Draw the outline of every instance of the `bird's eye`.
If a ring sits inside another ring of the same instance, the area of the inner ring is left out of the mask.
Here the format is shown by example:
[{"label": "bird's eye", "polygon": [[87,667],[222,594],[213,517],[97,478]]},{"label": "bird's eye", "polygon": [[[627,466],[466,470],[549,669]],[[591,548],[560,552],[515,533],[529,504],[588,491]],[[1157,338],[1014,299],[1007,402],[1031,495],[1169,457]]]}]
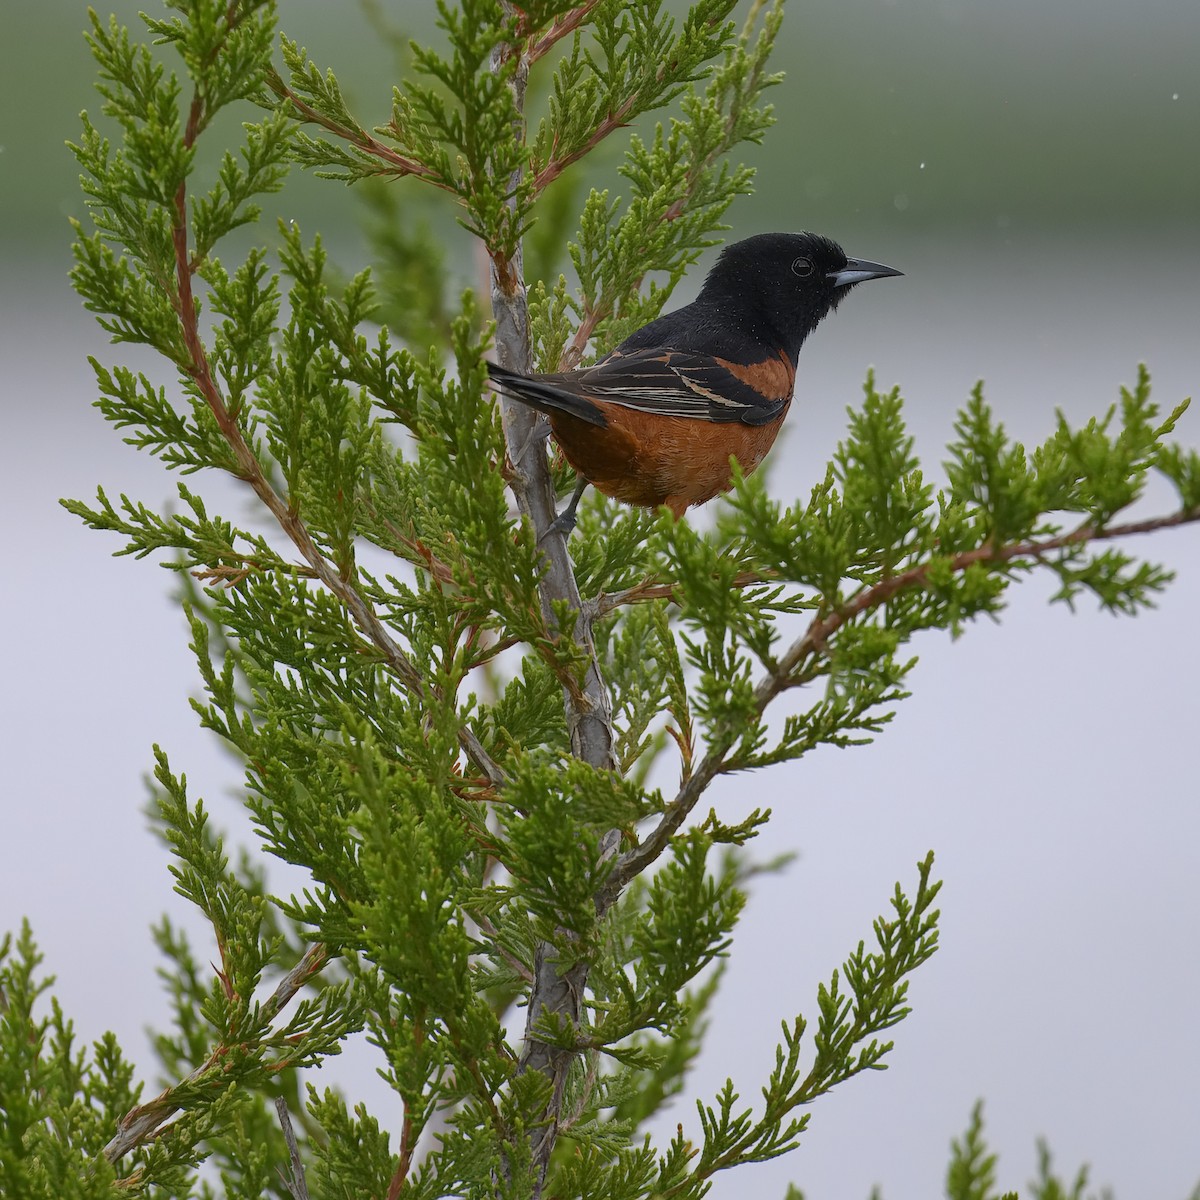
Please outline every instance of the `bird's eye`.
[{"label": "bird's eye", "polygon": [[792,272],[797,276],[801,278],[806,278],[812,275],[814,270],[814,265],[811,259],[804,257],[799,257],[792,262],[791,267]]}]

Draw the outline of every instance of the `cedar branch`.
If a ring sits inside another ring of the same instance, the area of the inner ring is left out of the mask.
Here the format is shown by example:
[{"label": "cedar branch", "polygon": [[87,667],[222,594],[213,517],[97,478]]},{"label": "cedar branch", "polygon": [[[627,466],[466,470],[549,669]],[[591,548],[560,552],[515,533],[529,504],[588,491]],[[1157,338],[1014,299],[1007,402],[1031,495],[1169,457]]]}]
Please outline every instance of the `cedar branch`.
[{"label": "cedar branch", "polygon": [[[199,330],[196,305],[192,293],[192,267],[189,261],[186,180],[177,188],[172,234],[176,260],[177,289],[174,302],[188,356],[181,365],[200,391],[235,459],[237,477],[248,483],[279,524],[321,584],[339,599],[357,626],[380,653],[406,689],[419,698],[427,691],[418,669],[389,632],[373,608],[341,572],[335,570],[317,546],[304,522],[272,486],[244,435],[235,415],[231,413],[214,379]],[[506,779],[503,770],[493,761],[472,731],[462,726],[458,736],[460,746],[493,787],[500,787]],[[203,113],[203,100],[198,91],[193,99],[184,144],[191,150],[197,136]]]},{"label": "cedar branch", "polygon": [[[592,636],[592,622],[581,601],[565,536],[549,530],[556,518],[556,496],[546,454],[532,436],[536,414],[524,406],[505,399],[500,409],[510,469],[509,480],[521,513],[535,533],[546,567],[538,586],[542,618],[551,636],[566,636],[560,630],[555,606],[564,604],[578,614],[571,634],[588,659],[583,682],[560,676],[573,755],[599,769],[616,769],[611,705]],[[583,956],[564,969],[550,943],[537,945],[518,1072],[536,1071],[550,1082],[550,1098],[537,1124],[530,1130],[533,1200],[539,1200],[557,1137],[568,1072],[576,1056],[537,1037],[537,1027],[547,1014],[578,1025],[590,962]],[[529,315],[520,242],[510,251],[490,245],[491,291],[497,357],[502,365],[527,374],[530,369]],[[491,66],[494,73],[506,72],[517,122],[516,136],[524,139],[523,110],[529,63],[521,48],[499,43],[493,51]],[[509,181],[509,207],[517,205],[519,174]],[[519,56],[515,70],[507,71],[514,54]]]},{"label": "cedar branch", "polygon": [[267,73],[266,82],[273,92],[292,106],[306,121],[317,124],[337,137],[349,143],[361,152],[377,159],[391,168],[391,173],[401,177],[412,175],[445,191],[457,194],[457,189],[420,161],[402,154],[383,143],[363,129],[340,124],[316,110],[286,84],[274,69]]},{"label": "cedar branch", "polygon": [[[755,710],[759,716],[779,694],[805,681],[802,666],[826,654],[829,640],[843,626],[894,598],[900,592],[925,585],[934,564],[926,561],[866,588],[840,608],[814,619],[771,670],[760,679],[754,690]],[[733,740],[713,745],[668,805],[658,824],[644,840],[620,857],[597,902],[605,907],[614,902],[626,885],[659,857],[714,778],[723,771]],[[1039,559],[1058,550],[1200,522],[1200,506],[1164,516],[1102,528],[1089,524],[1047,539],[1025,541],[1002,547],[984,546],[958,554],[950,560],[950,570],[957,574],[978,563],[1005,563],[1024,558]],[[636,587],[623,594],[630,603],[650,596],[627,594],[639,591]]]},{"label": "cedar branch", "polygon": [[585,2],[556,19],[541,37],[529,44],[526,54],[527,59],[531,64],[539,60],[562,38],[576,29],[598,4],[600,0],[585,0]]},{"label": "cedar branch", "polygon": [[[221,1044],[214,1049],[205,1061],[178,1084],[166,1089],[151,1101],[135,1107],[120,1120],[116,1134],[104,1148],[103,1153],[109,1162],[115,1162],[135,1148],[158,1137],[163,1133],[167,1123],[181,1107],[177,1099],[181,1093],[202,1080],[230,1054],[231,1047]],[[270,1022],[291,1000],[302,987],[319,974],[328,961],[328,950],[324,944],[314,942],[293,969],[287,973],[263,1006],[261,1015],[264,1022]],[[121,1182],[125,1186],[135,1186],[138,1181],[136,1173]],[[224,1077],[222,1072],[217,1082],[224,1088]]]}]

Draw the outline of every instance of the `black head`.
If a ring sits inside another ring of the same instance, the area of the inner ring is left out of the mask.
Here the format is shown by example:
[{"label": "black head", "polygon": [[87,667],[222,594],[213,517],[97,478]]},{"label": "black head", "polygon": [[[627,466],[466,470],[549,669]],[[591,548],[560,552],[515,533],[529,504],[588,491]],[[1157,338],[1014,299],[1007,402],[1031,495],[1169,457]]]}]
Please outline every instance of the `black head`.
[{"label": "black head", "polygon": [[720,313],[721,322],[738,326],[742,332],[795,357],[806,337],[855,285],[866,280],[901,275],[899,271],[875,262],[848,258],[840,246],[828,238],[809,233],[765,233],[727,245],[703,285],[696,304]]}]

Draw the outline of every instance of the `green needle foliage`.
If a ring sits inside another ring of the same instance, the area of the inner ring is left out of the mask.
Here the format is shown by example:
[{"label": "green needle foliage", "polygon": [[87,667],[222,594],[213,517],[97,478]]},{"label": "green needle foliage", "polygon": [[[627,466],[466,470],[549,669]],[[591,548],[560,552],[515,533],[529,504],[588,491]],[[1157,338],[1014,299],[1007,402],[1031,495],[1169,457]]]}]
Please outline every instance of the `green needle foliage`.
[{"label": "green needle foliage", "polygon": [[[947,1200],[1019,1200],[1017,1191],[998,1192],[995,1187],[997,1155],[991,1152],[984,1135],[983,1106],[981,1102],[974,1106],[967,1129],[961,1139],[953,1139],[951,1146],[951,1160],[946,1178],[945,1193]],[[1089,1171],[1086,1165],[1081,1166],[1069,1182],[1054,1171],[1051,1153],[1044,1141],[1039,1140],[1037,1150],[1038,1165],[1036,1178],[1030,1181],[1026,1195],[1031,1200],[1112,1200],[1112,1193],[1105,1188],[1098,1192],[1089,1189]],[[1190,1194],[1189,1200],[1194,1200],[1200,1193],[1200,1186]]]},{"label": "green needle foliage", "polygon": [[[663,1145],[644,1133],[702,1051],[710,1006],[755,867],[742,849],[770,816],[694,818],[713,780],[874,737],[911,686],[913,634],[999,614],[1016,577],[1050,570],[1068,603],[1089,591],[1109,610],[1135,613],[1169,582],[1167,571],[1105,546],[1153,472],[1176,485],[1180,509],[1134,532],[1200,517],[1200,456],[1165,442],[1181,410],[1159,412],[1144,371],[1112,410],[1078,430],[1064,421],[1032,452],[1011,441],[977,390],[959,418],[940,490],[922,472],[897,393],[867,388],[826,475],[803,503],[772,501],[763,475],[737,479],[712,531],[590,497],[567,555],[545,549],[543,516],[512,504],[513,462],[545,456],[510,442],[484,378],[494,330],[480,301],[433,285],[444,250],[428,243],[423,183],[489,256],[500,299],[530,342],[503,344],[511,359],[551,370],[603,351],[659,310],[752,176],[734,156],[769,129],[770,57],[782,4],[753,3],[735,27],[733,0],[700,0],[676,19],[656,0],[439,3],[440,44],[415,47],[380,126],[356,117],[334,77],[278,31],[267,0],[174,2],[140,34],[91,18],[105,133],[86,116],[75,147],[91,220],[76,224],[74,286],[114,340],[151,346],[165,361],[149,374],[94,362],[99,408],[128,441],[180,474],[178,505],[164,513],[126,495],[64,502],[82,521],[178,572],[203,694],[196,714],[245,764],[244,800],[260,844],[233,864],[205,809],[157,749],[155,821],[171,852],[174,887],[210,924],[215,951],[198,953],[169,921],[156,927],[173,1026],[156,1037],[164,1087],[144,1090],[110,1038],[80,1051],[57,1004],[40,1016],[38,957],[28,928],[0,947],[0,1193],[7,1197],[275,1195],[433,1197],[703,1197],[717,1173],[786,1153],[802,1140],[818,1098],[862,1073],[885,1068],[913,973],[938,946],[932,854],[816,996],[808,1016],[781,1012],[782,1040],[752,1101],[727,1084]],[[343,181],[389,180],[384,286],[332,270],[319,236],[259,224],[262,207],[296,164]],[[398,1104],[373,1114],[305,1075],[363,1030]],[[650,112],[662,119],[628,137],[617,179],[578,200],[572,166]],[[976,1118],[950,1169],[953,1196],[990,1196],[993,1176]],[[202,485],[215,471],[242,481],[256,508],[236,523],[211,512]],[[296,893],[269,892],[267,855],[304,872]],[[565,261],[535,226],[578,224]],[[526,233],[533,249],[524,289],[512,286]],[[776,721],[772,704],[790,690],[800,709]],[[588,719],[603,726],[600,752],[579,732]]]}]

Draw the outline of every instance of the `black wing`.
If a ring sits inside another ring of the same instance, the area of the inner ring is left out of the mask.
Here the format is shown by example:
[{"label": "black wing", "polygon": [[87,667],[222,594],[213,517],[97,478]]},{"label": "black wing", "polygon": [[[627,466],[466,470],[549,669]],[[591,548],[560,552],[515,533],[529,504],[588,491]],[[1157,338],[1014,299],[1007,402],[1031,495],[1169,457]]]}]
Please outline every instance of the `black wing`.
[{"label": "black wing", "polygon": [[[773,383],[765,392],[734,372],[726,361],[689,351],[646,349],[626,352],[617,351],[595,366],[567,373],[528,377],[488,363],[489,374],[510,393],[542,412],[564,412],[598,426],[608,424],[596,400],[643,412],[720,423],[766,424],[780,415],[790,399],[790,375],[781,361],[763,375]],[[789,379],[785,390],[782,376]]]},{"label": "black wing", "polygon": [[[772,383],[766,392],[734,372],[725,360],[689,351],[646,349],[615,353],[593,367],[574,374],[577,386],[589,396],[645,412],[722,423],[766,424],[779,416],[790,400],[790,375],[781,361],[768,360],[772,369],[763,373]],[[784,374],[788,377],[788,387],[781,385]]]}]

